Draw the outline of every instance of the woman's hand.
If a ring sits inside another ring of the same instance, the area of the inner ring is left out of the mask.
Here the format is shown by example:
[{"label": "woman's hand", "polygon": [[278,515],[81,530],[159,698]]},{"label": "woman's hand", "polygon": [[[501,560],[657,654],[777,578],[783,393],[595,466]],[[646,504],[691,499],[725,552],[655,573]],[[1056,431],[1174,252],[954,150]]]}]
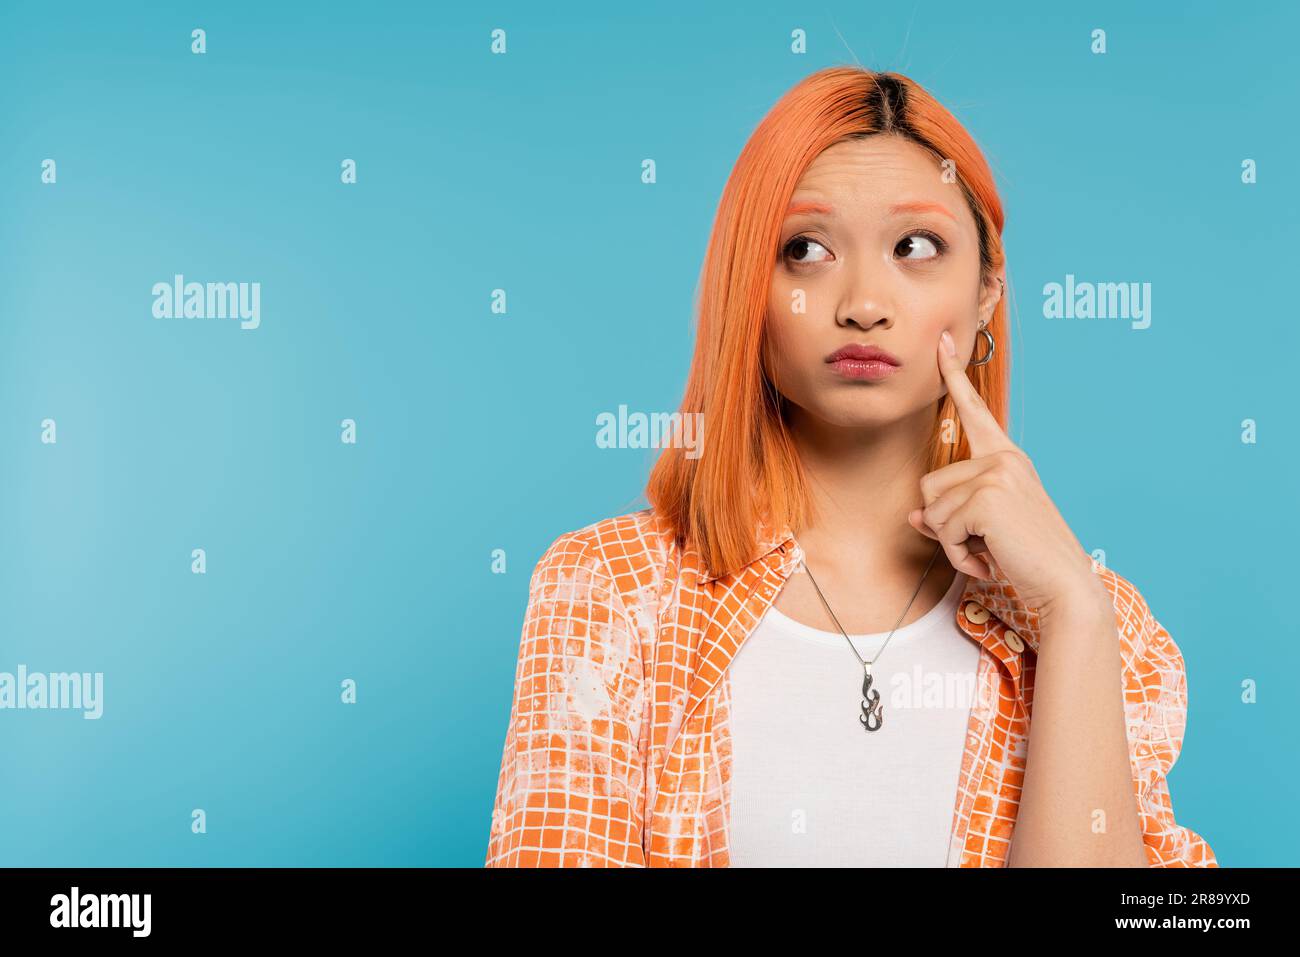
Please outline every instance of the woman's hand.
[{"label": "woman's hand", "polygon": [[1025,604],[1045,614],[1060,606],[1110,607],[1109,592],[1092,572],[1092,562],[1048,496],[1028,456],[1011,441],[966,375],[964,362],[948,351],[954,341],[945,329],[937,348],[939,369],[956,406],[971,449],[971,457],[926,474],[920,483],[924,507],[912,510],[907,519],[918,530],[941,543],[953,567],[976,578],[992,578],[992,573],[981,554],[988,551]]}]

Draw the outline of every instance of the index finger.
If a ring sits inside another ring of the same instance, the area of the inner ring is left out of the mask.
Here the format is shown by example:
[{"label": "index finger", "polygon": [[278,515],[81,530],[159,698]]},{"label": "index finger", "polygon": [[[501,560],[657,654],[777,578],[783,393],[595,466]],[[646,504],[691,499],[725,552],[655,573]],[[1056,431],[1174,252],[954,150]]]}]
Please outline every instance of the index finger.
[{"label": "index finger", "polygon": [[[1014,447],[1014,444],[998,422],[966,374],[966,365],[959,355],[950,355],[944,345],[942,334],[937,345],[939,369],[960,416],[962,426],[967,434],[972,456],[986,455],[999,450]],[[951,338],[951,330],[946,330]]]}]

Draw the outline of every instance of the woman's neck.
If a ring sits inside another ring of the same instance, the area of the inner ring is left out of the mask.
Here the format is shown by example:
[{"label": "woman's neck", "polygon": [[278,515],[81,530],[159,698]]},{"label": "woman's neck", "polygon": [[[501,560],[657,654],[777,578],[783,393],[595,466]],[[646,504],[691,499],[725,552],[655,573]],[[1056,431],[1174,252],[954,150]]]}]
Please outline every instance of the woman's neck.
[{"label": "woman's neck", "polygon": [[815,521],[794,531],[815,571],[821,567],[834,574],[885,582],[916,582],[934,557],[927,580],[950,584],[955,571],[943,553],[933,556],[939,543],[917,531],[906,519],[911,510],[924,504],[919,483],[926,471],[934,409],[932,405],[907,418],[872,429],[843,429],[823,422],[791,421],[792,435],[803,462],[816,512]]}]

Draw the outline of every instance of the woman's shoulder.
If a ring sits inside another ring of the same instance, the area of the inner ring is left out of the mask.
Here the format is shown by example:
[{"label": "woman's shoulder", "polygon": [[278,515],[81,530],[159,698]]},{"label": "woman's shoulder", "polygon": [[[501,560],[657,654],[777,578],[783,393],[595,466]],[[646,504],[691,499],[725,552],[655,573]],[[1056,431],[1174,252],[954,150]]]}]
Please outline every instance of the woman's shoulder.
[{"label": "woman's shoulder", "polygon": [[1135,583],[1113,569],[1105,566],[1099,566],[1096,571],[1110,595],[1121,643],[1122,657],[1127,670],[1140,677],[1163,673],[1176,682],[1183,680],[1184,664],[1178,645],[1153,612],[1147,599]]},{"label": "woman's shoulder", "polygon": [[[1141,683],[1158,676],[1161,682],[1179,682],[1183,667],[1182,656],[1175,641],[1153,612],[1146,598],[1134,582],[1116,570],[1095,562],[1093,568],[1110,600],[1126,675],[1129,680]],[[993,579],[971,582],[966,592],[1003,620],[1037,650],[1042,624],[1038,610],[1027,606],[1018,595],[1013,585],[995,564]]]},{"label": "woman's shoulder", "polygon": [[607,572],[622,590],[639,591],[657,582],[677,555],[678,547],[669,524],[650,507],[605,518],[561,534],[552,541],[538,562],[537,571],[541,573],[581,569]]},{"label": "woman's shoulder", "polygon": [[664,606],[664,594],[672,594],[670,577],[680,568],[680,553],[668,525],[648,508],[603,519],[560,534],[545,551],[534,570],[530,585],[530,617],[555,621],[583,618],[620,619],[628,625],[628,632],[644,641],[653,637]]}]

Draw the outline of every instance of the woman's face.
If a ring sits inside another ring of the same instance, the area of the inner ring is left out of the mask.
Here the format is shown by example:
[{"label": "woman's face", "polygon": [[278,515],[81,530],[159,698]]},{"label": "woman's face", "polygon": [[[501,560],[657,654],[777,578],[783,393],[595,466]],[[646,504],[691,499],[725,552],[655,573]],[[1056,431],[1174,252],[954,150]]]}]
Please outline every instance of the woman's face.
[{"label": "woman's face", "polygon": [[[978,323],[989,321],[1000,292],[996,276],[981,284],[977,225],[958,184],[945,182],[938,160],[917,144],[892,134],[839,142],[823,151],[808,168],[793,194],[772,279],[767,321],[768,345],[779,391],[795,406],[794,416],[806,415],[840,427],[880,427],[931,406],[946,393],[936,354],[941,331],[949,329],[961,358],[972,358]],[[852,345],[880,347],[897,359],[896,368],[850,359],[828,361],[837,350]]]}]

